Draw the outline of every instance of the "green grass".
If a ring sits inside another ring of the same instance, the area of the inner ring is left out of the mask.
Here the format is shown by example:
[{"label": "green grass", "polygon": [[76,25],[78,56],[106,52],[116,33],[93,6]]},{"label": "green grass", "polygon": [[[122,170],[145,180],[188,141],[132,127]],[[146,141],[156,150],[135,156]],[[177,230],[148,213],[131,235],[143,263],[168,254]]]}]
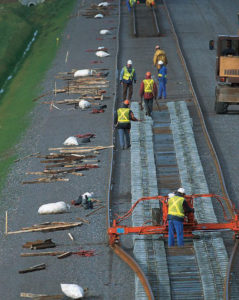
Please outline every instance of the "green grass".
[{"label": "green grass", "polygon": [[[39,32],[37,39],[32,46],[31,50],[20,67],[20,69],[8,87],[6,91],[0,100],[0,186],[2,186],[8,170],[13,161],[16,154],[14,152],[14,145],[19,141],[19,137],[29,124],[28,114],[32,109],[35,103],[32,100],[37,96],[40,91],[40,87],[39,83],[44,79],[44,76],[56,54],[57,49],[56,38],[60,37],[66,23],[76,1],[74,0],[53,0],[47,1],[43,4],[38,6],[29,8],[20,6],[18,4],[6,5],[5,9],[8,10],[9,18],[6,22],[6,24],[2,24],[3,20],[0,19],[0,33],[2,27],[7,25],[13,18],[9,15],[17,16],[16,20],[16,24],[21,24],[23,39],[25,43],[23,48],[19,43],[15,48],[15,54],[12,53],[10,58],[7,51],[2,48],[9,49],[9,44],[12,44],[13,35],[9,34],[11,38],[4,46],[0,46],[0,62],[7,58],[11,61],[13,54],[15,59],[15,63],[8,63],[13,66],[17,62],[16,58],[22,55],[27,43],[32,36],[33,32],[37,29]],[[19,33],[14,31],[15,26],[11,26],[17,41]]]}]

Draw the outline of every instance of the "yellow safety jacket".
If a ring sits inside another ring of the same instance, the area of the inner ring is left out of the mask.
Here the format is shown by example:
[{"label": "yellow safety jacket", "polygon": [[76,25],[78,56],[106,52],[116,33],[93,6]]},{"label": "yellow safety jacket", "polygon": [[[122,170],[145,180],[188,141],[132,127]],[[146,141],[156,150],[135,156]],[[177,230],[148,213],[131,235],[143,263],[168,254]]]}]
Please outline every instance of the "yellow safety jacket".
[{"label": "yellow safety jacket", "polygon": [[130,123],[130,109],[128,108],[120,108],[117,110],[118,122],[119,123]]},{"label": "yellow safety jacket", "polygon": [[144,92],[147,93],[153,93],[154,80],[152,79],[145,79],[143,80],[144,84]]},{"label": "yellow safety jacket", "polygon": [[136,3],[136,0],[129,0],[129,3],[131,7]]},{"label": "yellow safety jacket", "polygon": [[184,198],[179,196],[172,196],[168,201],[168,214],[171,215],[177,216],[183,218],[184,218],[184,211],[183,206]]},{"label": "yellow safety jacket", "polygon": [[132,82],[134,74],[135,70],[136,69],[132,68],[131,73],[128,71],[127,67],[124,67],[124,72],[123,79],[126,80],[131,80]]}]

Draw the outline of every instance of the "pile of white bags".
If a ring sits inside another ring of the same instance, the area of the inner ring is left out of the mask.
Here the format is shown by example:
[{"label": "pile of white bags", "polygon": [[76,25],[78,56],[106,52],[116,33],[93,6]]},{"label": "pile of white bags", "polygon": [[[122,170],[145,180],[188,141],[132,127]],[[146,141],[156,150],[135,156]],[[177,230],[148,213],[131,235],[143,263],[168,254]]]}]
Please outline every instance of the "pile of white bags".
[{"label": "pile of white bags", "polygon": [[101,57],[106,57],[110,55],[110,54],[104,51],[97,51],[96,54],[96,56]]},{"label": "pile of white bags", "polygon": [[68,297],[69,297],[73,299],[79,299],[84,297],[84,291],[82,287],[76,284],[61,284],[61,289],[64,294]]},{"label": "pile of white bags", "polygon": [[70,210],[70,206],[65,203],[66,202],[60,201],[60,202],[44,204],[45,205],[40,206],[38,210],[38,214],[53,214],[64,213]]},{"label": "pile of white bags", "polygon": [[75,146],[79,145],[77,140],[76,137],[72,136],[70,137],[69,137],[65,140],[63,144],[67,146],[74,146],[77,145]]},{"label": "pile of white bags", "polygon": [[91,107],[91,103],[85,100],[81,100],[79,103],[79,107],[84,110],[85,109],[90,108]]},{"label": "pile of white bags", "polygon": [[74,77],[81,77],[94,75],[96,72],[95,70],[87,69],[80,69],[82,70],[78,70],[74,73]]}]

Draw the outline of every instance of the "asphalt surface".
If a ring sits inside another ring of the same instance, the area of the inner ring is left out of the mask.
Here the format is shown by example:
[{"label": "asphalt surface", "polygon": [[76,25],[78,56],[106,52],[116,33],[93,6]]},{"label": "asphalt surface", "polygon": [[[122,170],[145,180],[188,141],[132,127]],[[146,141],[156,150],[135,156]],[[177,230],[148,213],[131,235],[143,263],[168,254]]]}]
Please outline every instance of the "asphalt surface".
[{"label": "asphalt surface", "polygon": [[[78,207],[72,207],[69,214],[39,216],[37,212],[40,205],[51,202],[64,201],[68,203],[84,192],[94,192],[96,198],[106,205],[110,170],[111,150],[103,150],[98,156],[100,168],[87,171],[84,177],[69,175],[70,181],[45,184],[22,185],[21,181],[32,180],[37,176],[24,174],[28,171],[42,171],[43,167],[38,158],[28,158],[15,163],[10,172],[1,199],[1,257],[0,264],[1,274],[0,281],[1,299],[12,300],[20,298],[20,292],[39,294],[61,294],[60,283],[76,283],[89,289],[89,295],[86,299],[132,299],[134,277],[127,266],[121,262],[119,258],[113,254],[108,245],[106,211],[106,207],[89,217],[84,216],[90,212]],[[63,34],[57,55],[42,85],[40,95],[54,89],[55,85],[59,88],[65,85],[62,80],[54,78],[60,72],[68,72],[73,69],[96,68],[109,68],[109,74],[110,86],[107,90],[108,99],[103,102],[108,105],[106,111],[100,114],[90,114],[91,109],[86,111],[82,111],[66,105],[60,106],[61,110],[54,109],[50,110],[49,105],[41,104],[42,101],[58,100],[77,97],[77,95],[53,94],[40,100],[30,115],[31,125],[16,148],[20,158],[38,152],[47,155],[49,147],[61,147],[65,139],[69,136],[91,132],[97,135],[89,145],[112,145],[112,117],[115,87],[116,32],[118,19],[117,0],[110,3],[114,5],[108,16],[103,19],[86,18],[80,15],[92,4],[100,1],[78,1],[75,9]],[[84,249],[85,250],[95,250],[96,255],[88,258],[75,256],[61,260],[54,257],[38,257],[20,258],[24,242],[52,238],[57,245],[54,250],[59,251]],[[51,221],[75,221],[77,217],[85,217],[91,222],[70,230],[47,233],[28,233],[4,236],[4,213],[8,210],[9,231],[13,231],[35,224]],[[18,274],[18,270],[46,262],[46,270],[24,274]],[[97,58],[94,53],[85,51],[95,49],[100,46],[108,48],[110,56],[106,58]],[[100,36],[99,30],[112,28],[112,34],[107,36]],[[75,239],[74,243],[68,238],[67,232],[71,232]],[[103,61],[92,65],[91,61]]]}]

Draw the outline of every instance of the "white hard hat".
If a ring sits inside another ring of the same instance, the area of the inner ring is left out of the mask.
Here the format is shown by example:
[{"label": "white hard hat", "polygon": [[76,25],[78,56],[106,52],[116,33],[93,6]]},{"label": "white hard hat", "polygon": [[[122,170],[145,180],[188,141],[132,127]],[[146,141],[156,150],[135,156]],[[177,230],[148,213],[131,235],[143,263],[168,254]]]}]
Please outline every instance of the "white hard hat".
[{"label": "white hard hat", "polygon": [[168,196],[168,198],[171,198],[175,196],[175,194],[173,193],[169,193]]},{"label": "white hard hat", "polygon": [[127,65],[132,65],[132,60],[128,60],[127,63]]},{"label": "white hard hat", "polygon": [[176,191],[182,194],[186,193],[185,192],[185,189],[184,188],[180,188]]},{"label": "white hard hat", "polygon": [[157,64],[160,64],[161,65],[165,63],[161,60],[157,62],[159,63]]}]

